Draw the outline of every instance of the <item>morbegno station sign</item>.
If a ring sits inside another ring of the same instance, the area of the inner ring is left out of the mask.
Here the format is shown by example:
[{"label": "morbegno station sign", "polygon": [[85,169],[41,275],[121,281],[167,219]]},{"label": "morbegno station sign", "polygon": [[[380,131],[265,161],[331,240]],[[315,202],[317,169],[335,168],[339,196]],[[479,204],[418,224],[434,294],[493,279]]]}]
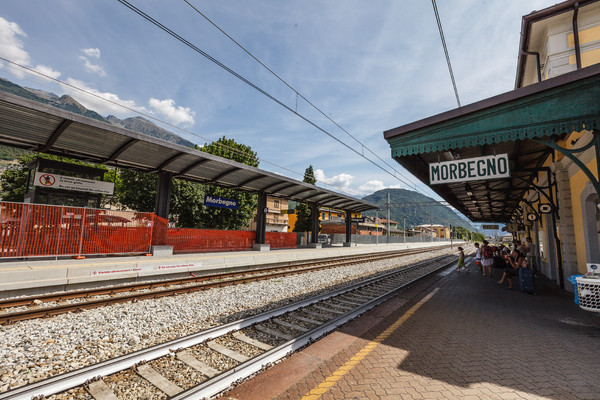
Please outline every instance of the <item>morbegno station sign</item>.
[{"label": "morbegno station sign", "polygon": [[503,178],[509,178],[510,174],[508,154],[497,155],[448,161],[429,164],[429,169],[430,185],[480,180],[485,180]]}]

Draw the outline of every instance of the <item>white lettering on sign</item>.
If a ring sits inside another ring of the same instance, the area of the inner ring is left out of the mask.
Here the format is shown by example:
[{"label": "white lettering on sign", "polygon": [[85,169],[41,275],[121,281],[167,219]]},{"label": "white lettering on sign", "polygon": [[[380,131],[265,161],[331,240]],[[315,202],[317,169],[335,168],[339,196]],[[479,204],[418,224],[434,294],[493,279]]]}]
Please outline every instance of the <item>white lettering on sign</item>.
[{"label": "white lettering on sign", "polygon": [[92,193],[109,194],[113,194],[114,190],[114,183],[81,178],[41,172],[36,172],[34,180],[34,186],[45,187],[56,189],[71,190]]},{"label": "white lettering on sign", "polygon": [[508,154],[500,154],[502,155],[489,156],[467,159],[463,159],[429,164],[429,169],[430,185],[459,182],[479,180],[484,180],[510,177],[510,172]]},{"label": "white lettering on sign", "polygon": [[127,268],[112,269],[106,270],[92,270],[90,274],[92,276],[96,276],[109,275],[118,274],[137,273],[143,270],[144,270],[148,268],[136,267],[131,267]]},{"label": "white lettering on sign", "polygon": [[202,265],[202,263],[188,263],[186,264],[181,264],[163,265],[159,265],[155,268],[158,270],[172,269],[187,268],[198,267]]},{"label": "white lettering on sign", "polygon": [[91,276],[97,276],[119,274],[123,274],[138,273],[144,271],[172,270],[192,268],[198,268],[202,266],[202,263],[175,263],[173,264],[159,264],[139,266],[126,267],[113,269],[99,270],[92,270],[90,273]]}]

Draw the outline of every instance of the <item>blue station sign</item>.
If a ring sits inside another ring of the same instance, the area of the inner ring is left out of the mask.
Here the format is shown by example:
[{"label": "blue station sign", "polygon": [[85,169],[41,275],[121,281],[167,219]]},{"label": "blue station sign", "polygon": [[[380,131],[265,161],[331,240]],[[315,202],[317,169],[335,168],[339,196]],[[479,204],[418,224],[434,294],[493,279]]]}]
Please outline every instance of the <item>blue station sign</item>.
[{"label": "blue station sign", "polygon": [[221,208],[234,209],[234,210],[238,209],[238,200],[220,198],[209,195],[206,195],[204,199],[204,205],[212,207],[217,207]]}]

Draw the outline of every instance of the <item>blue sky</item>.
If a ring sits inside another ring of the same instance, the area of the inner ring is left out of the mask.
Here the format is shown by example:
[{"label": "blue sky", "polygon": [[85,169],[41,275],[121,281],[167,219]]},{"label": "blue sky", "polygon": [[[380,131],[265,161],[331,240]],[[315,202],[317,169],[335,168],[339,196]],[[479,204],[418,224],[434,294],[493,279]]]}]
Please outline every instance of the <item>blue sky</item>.
[{"label": "blue sky", "polygon": [[[399,172],[400,180],[385,172],[195,52],[115,0],[22,0],[4,2],[0,14],[0,56],[128,107],[123,108],[2,62],[0,76],[26,86],[69,95],[105,116],[111,114],[122,118],[135,115],[132,109],[172,125],[166,128],[200,145],[225,135],[252,147],[261,159],[261,168],[301,180],[304,169],[311,163],[322,186],[359,197],[387,187],[407,188],[406,182],[417,182],[392,159],[382,131],[455,108],[456,101],[449,76],[431,2],[387,0],[364,1],[302,0],[274,1],[252,0],[188,1],[312,103]],[[553,5],[557,0],[439,0],[438,7],[462,105],[513,90],[522,15]],[[129,2],[265,91],[299,113],[392,173],[391,169],[314,109],[227,38],[183,0],[133,0]],[[423,184],[416,183],[420,192],[439,198]]]}]

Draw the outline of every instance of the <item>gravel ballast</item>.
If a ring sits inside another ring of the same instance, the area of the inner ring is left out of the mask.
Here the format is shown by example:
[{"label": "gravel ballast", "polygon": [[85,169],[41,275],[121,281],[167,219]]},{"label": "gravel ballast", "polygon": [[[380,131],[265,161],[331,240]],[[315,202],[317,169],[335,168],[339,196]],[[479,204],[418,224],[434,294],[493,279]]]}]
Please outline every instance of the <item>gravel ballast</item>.
[{"label": "gravel ballast", "polygon": [[[286,304],[373,274],[446,254],[456,254],[453,250],[447,249],[393,259],[365,263],[244,284],[213,289],[182,295],[115,305],[43,319],[30,320],[6,326],[0,326],[0,358],[4,361],[0,365],[0,393],[59,374],[93,364],[258,313],[277,305]],[[217,365],[220,370],[225,365]]]}]

